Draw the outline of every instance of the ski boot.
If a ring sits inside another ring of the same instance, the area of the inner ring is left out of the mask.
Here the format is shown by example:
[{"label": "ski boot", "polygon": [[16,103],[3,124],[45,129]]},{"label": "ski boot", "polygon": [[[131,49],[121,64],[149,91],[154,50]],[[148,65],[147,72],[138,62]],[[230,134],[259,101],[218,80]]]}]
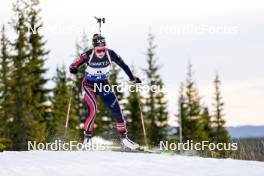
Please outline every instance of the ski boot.
[{"label": "ski boot", "polygon": [[124,134],[121,134],[121,144],[124,149],[128,148],[129,149],[134,150],[139,149],[140,146],[138,146],[140,145],[132,141],[128,138],[126,133],[122,133]]},{"label": "ski boot", "polygon": [[83,143],[83,150],[92,150],[92,143],[91,136],[87,136],[87,134],[84,138]]}]

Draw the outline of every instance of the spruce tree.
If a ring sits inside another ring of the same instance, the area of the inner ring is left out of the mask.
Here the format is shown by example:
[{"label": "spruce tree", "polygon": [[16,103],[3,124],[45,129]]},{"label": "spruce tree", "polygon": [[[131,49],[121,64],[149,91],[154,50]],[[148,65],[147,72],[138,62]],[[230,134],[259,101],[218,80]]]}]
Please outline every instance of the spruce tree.
[{"label": "spruce tree", "polygon": [[[165,95],[162,91],[155,92],[150,90],[149,90],[147,94],[148,94],[145,101],[145,107],[147,126],[148,139],[150,140],[151,144],[158,144],[160,140],[162,140],[166,137],[165,130],[167,126],[168,114],[167,109],[166,111],[167,103],[164,99]],[[155,39],[154,35],[150,33],[147,40],[148,42],[148,46],[146,55],[147,57],[147,67],[144,71],[149,82],[148,85],[150,86],[154,86],[152,85],[159,86],[162,90],[163,84],[162,80],[158,72],[160,68],[158,64],[157,63],[158,59],[156,57],[155,50],[157,46],[158,45],[154,44],[154,39]]]},{"label": "spruce tree", "polygon": [[50,51],[46,51],[45,46],[46,43],[43,41],[43,37],[38,30],[43,27],[41,20],[39,16],[40,11],[39,6],[39,0],[30,0],[29,5],[30,3],[28,18],[30,19],[29,24],[30,28],[36,31],[30,31],[29,36],[29,53],[28,72],[30,76],[30,83],[32,94],[32,99],[31,106],[33,106],[32,111],[33,116],[34,114],[34,119],[39,122],[40,133],[42,132],[43,137],[47,135],[45,131],[46,127],[45,121],[49,118],[50,114],[49,112],[50,108],[48,105],[48,94],[50,91],[45,87],[47,83],[48,79],[45,78],[45,73],[46,75],[47,70],[44,66],[46,60],[47,55]]},{"label": "spruce tree", "polygon": [[[72,96],[71,93],[70,80],[66,75],[66,68],[67,67],[63,66],[61,68],[57,68],[57,73],[55,77],[53,79],[55,83],[55,86],[53,90],[53,96],[51,101],[52,103],[51,119],[49,120],[48,125],[51,136],[49,136],[49,139],[56,139],[64,137],[65,131],[65,125],[70,97]],[[68,132],[67,139],[79,139],[79,127],[80,121],[74,105],[75,103],[73,98],[71,102],[71,107],[69,120],[68,127]]]},{"label": "spruce tree", "polygon": [[[156,124],[158,127],[158,131],[157,136],[158,138],[155,143],[157,144],[162,140],[166,139],[167,135],[167,133],[166,129],[168,126],[168,115],[167,106],[167,102],[165,99],[165,94],[162,92],[158,92],[156,95],[156,105],[157,103],[156,110]],[[161,86],[159,87],[162,88],[163,88],[164,84],[162,80],[161,79],[157,81],[157,85]],[[155,135],[156,134],[153,134],[153,138]]]},{"label": "spruce tree", "polygon": [[[225,123],[223,111],[224,111],[224,104],[223,99],[221,93],[221,87],[220,89],[221,83],[218,75],[217,73],[214,81],[214,85],[215,91],[213,107],[214,107],[213,119],[212,122],[214,138],[215,143],[227,143],[231,141],[229,134],[225,127]],[[225,157],[228,153],[227,151],[219,151],[221,157]]]},{"label": "spruce tree", "polygon": [[[124,104],[125,115],[129,132],[128,134],[131,139],[136,142],[142,144],[144,143],[144,138],[142,126],[141,121],[140,107],[139,107],[142,103],[142,101],[143,97],[141,96],[139,90],[137,93],[136,91],[136,87],[132,87],[132,89],[127,98],[125,99],[128,100]],[[132,67],[133,69],[135,68],[133,67]]]},{"label": "spruce tree", "polygon": [[[187,131],[188,129],[182,127],[184,126],[188,123],[187,114],[187,109],[185,103],[186,98],[185,95],[185,89],[183,81],[182,83],[181,81],[180,86],[178,100],[178,105],[177,103],[178,109],[178,114],[176,114],[176,116],[178,119],[178,126],[179,124],[178,131],[178,136],[179,142],[182,142],[183,140],[183,135],[187,134],[188,133]],[[185,130],[183,133],[183,129]]]},{"label": "spruce tree", "polygon": [[34,120],[34,116],[32,113],[33,107],[31,104],[33,95],[31,89],[31,81],[28,68],[29,56],[29,49],[26,22],[27,15],[22,7],[25,3],[19,0],[13,7],[15,15],[13,22],[14,30],[18,36],[13,44],[14,54],[12,57],[12,70],[10,78],[10,84],[12,95],[10,98],[12,110],[11,111],[12,117],[10,125],[11,130],[10,134],[13,142],[13,149],[18,150],[22,150],[26,149],[27,141],[31,141],[36,139],[39,133],[36,124],[38,123]]},{"label": "spruce tree", "polygon": [[202,108],[201,117],[202,125],[203,129],[202,129],[205,134],[206,132],[207,136],[206,135],[207,139],[205,137],[205,141],[206,140],[212,141],[213,139],[212,140],[213,135],[212,124],[211,115],[210,115],[208,107],[204,107]]},{"label": "spruce tree", "polygon": [[10,93],[11,95],[10,88],[10,55],[8,45],[10,44],[6,35],[5,26],[3,26],[1,31],[0,48],[1,46],[0,61],[0,123],[0,151],[1,151],[10,147],[11,140],[9,138],[9,132],[8,121],[10,117]]},{"label": "spruce tree", "polygon": [[[43,142],[46,137],[45,124],[43,123],[44,119],[36,114],[35,108],[41,104],[33,103],[35,96],[38,96],[33,89],[34,82],[36,78],[31,69],[38,66],[32,66],[31,61],[33,57],[33,48],[32,42],[29,31],[29,23],[33,6],[32,7],[33,1],[25,1],[19,0],[13,4],[14,17],[12,20],[12,25],[17,36],[15,40],[12,44],[13,48],[13,54],[11,58],[12,68],[10,79],[10,89],[12,93],[10,99],[11,114],[10,125],[10,134],[13,144],[12,148],[16,150],[23,150],[27,148],[27,142],[32,141]],[[36,58],[38,53],[35,53],[34,57]],[[38,51],[38,50],[35,44],[35,50]],[[34,40],[35,43],[38,40]]]},{"label": "spruce tree", "polygon": [[205,139],[207,138],[207,134],[203,131],[201,117],[201,110],[200,97],[194,81],[193,80],[193,75],[192,64],[190,63],[189,62],[188,67],[187,77],[185,85],[185,94],[186,100],[185,107],[185,111],[182,115],[183,120],[182,121],[183,135],[183,139],[186,140],[198,140]]}]

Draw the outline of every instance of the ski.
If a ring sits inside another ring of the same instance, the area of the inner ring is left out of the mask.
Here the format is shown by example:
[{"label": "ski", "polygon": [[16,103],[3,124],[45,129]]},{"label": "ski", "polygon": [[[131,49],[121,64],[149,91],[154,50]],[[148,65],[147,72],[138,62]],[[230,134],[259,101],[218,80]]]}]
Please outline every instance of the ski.
[{"label": "ski", "polygon": [[143,146],[138,147],[140,148],[135,149],[125,148],[121,146],[111,146],[113,147],[108,147],[108,149],[109,151],[118,152],[136,153],[140,153],[155,154],[163,155],[168,156],[175,156],[176,154],[175,152],[159,150],[157,149],[151,149],[147,147]]}]

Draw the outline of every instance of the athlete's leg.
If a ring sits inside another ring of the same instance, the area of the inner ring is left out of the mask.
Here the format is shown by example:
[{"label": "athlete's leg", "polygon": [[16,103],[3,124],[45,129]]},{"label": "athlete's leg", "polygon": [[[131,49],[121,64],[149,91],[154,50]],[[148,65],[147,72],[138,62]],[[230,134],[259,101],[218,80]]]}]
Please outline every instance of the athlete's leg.
[{"label": "athlete's leg", "polygon": [[84,99],[86,111],[86,119],[84,125],[84,137],[91,137],[92,135],[94,124],[96,116],[97,108],[95,96],[93,91],[91,87],[88,86],[83,84],[82,90],[83,92]]},{"label": "athlete's leg", "polygon": [[120,132],[123,137],[126,137],[127,133],[126,123],[120,107],[118,100],[116,96],[112,91],[107,91],[109,92],[104,92],[100,93],[100,96],[102,100],[107,107],[110,111],[113,118],[115,119],[116,123],[116,127],[118,132]]},{"label": "athlete's leg", "polygon": [[120,132],[121,142],[122,146],[123,146],[126,148],[135,149],[139,148],[139,145],[136,143],[130,140],[127,136],[127,132],[126,123],[121,110],[118,100],[116,96],[113,92],[109,91],[108,92],[104,92],[100,93],[100,95],[102,99],[105,104],[109,109],[111,111],[112,115],[116,121],[116,127],[119,132]]}]

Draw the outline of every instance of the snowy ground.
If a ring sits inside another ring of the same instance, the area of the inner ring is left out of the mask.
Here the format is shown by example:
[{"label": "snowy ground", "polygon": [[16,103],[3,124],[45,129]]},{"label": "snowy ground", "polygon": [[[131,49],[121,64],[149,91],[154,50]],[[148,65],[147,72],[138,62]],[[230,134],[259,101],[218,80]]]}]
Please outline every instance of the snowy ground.
[{"label": "snowy ground", "polygon": [[196,157],[174,156],[169,156],[153,154],[131,153],[104,151],[64,151],[55,152],[49,151],[31,151],[27,152],[4,152],[0,153],[0,176],[92,176],[118,176],[116,175],[125,176],[178,176],[242,176],[264,176],[264,162],[248,161],[243,161],[227,159],[208,159]]}]

